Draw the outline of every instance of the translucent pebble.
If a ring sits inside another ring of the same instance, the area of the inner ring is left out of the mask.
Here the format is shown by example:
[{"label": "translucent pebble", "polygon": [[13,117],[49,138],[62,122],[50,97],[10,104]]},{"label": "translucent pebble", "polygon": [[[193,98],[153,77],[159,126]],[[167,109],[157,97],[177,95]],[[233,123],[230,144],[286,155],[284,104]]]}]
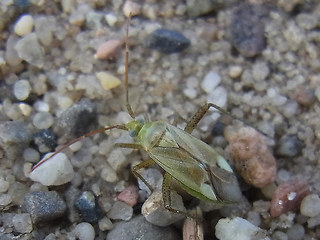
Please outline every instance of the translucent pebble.
[{"label": "translucent pebble", "polygon": [[207,100],[208,102],[213,103],[221,107],[222,107],[226,106],[227,100],[227,92],[225,88],[221,86],[220,86],[216,88],[208,95]]},{"label": "translucent pebble", "polygon": [[238,217],[234,217],[236,218],[223,218],[219,220],[215,228],[216,230],[215,234],[218,239],[229,240],[235,240],[233,239],[242,240],[249,240],[253,239],[270,240],[270,238],[266,236],[266,233],[261,229],[252,224],[246,220],[242,218]]},{"label": "translucent pebble", "polygon": [[252,74],[254,80],[259,81],[264,81],[269,74],[270,72],[270,70],[268,66],[265,62],[258,62],[253,65]]},{"label": "translucent pebble", "polygon": [[14,30],[16,34],[20,36],[24,36],[32,31],[32,30],[34,23],[33,17],[30,15],[24,15],[19,18],[14,27]]},{"label": "translucent pebble", "polygon": [[40,156],[39,152],[32,148],[26,148],[23,152],[23,157],[25,161],[35,163],[39,161],[40,160]]},{"label": "translucent pebble", "polygon": [[[74,175],[74,171],[72,166],[69,160],[65,154],[63,153],[58,153],[50,159],[46,161],[40,165],[31,172],[29,176],[31,180],[39,182],[44,185],[47,186],[57,185],[61,185],[71,181]],[[45,155],[46,159],[54,153],[50,153]]]},{"label": "translucent pebble", "polygon": [[201,86],[202,88],[205,92],[210,93],[220,84],[221,80],[221,78],[219,74],[214,71],[210,71],[205,77],[203,81],[201,82]]},{"label": "translucent pebble", "polygon": [[36,128],[41,129],[47,129],[52,126],[52,125],[54,121],[53,117],[50,113],[46,112],[38,112],[40,113],[36,113],[33,118],[33,124]]},{"label": "translucent pebble", "polygon": [[109,166],[105,166],[102,170],[100,175],[102,179],[103,179],[108,182],[116,182],[118,179],[117,174],[113,168]]},{"label": "translucent pebble", "polygon": [[8,194],[1,194],[0,197],[0,207],[2,206],[6,206],[10,204],[12,201],[12,197]]},{"label": "translucent pebble", "polygon": [[35,101],[34,108],[35,110],[39,112],[49,112],[49,108],[50,110],[48,103],[47,103],[43,101],[37,101],[36,103]]},{"label": "translucent pebble", "polygon": [[95,238],[95,231],[93,227],[90,223],[84,222],[82,222],[77,225],[74,230],[74,234],[76,235],[77,239],[82,240],[94,240]]},{"label": "translucent pebble", "polygon": [[126,1],[123,6],[123,12],[126,17],[129,17],[130,13],[132,15],[130,16],[135,16],[140,14],[141,10],[141,5],[131,0],[126,0]]},{"label": "translucent pebble", "polygon": [[24,103],[21,103],[17,106],[19,106],[19,108],[24,116],[30,116],[32,109],[33,108],[29,105]]},{"label": "translucent pebble", "polygon": [[7,191],[9,187],[9,182],[6,181],[2,179],[0,179],[0,193],[3,193]]},{"label": "translucent pebble", "polygon": [[232,78],[236,78],[240,77],[241,73],[242,75],[243,70],[241,66],[231,66],[229,70],[229,76]]},{"label": "translucent pebble", "polygon": [[110,13],[109,13],[105,15],[105,19],[109,26],[114,27],[118,20],[117,18],[114,14]]},{"label": "translucent pebble", "polygon": [[291,240],[302,240],[304,239],[305,231],[304,227],[302,225],[298,224],[294,224],[287,232],[288,239]]},{"label": "translucent pebble", "polygon": [[99,228],[101,231],[105,231],[110,230],[113,228],[113,225],[110,219],[106,217],[105,217],[98,221]]},{"label": "translucent pebble", "polygon": [[310,217],[314,217],[320,214],[320,199],[318,195],[316,194],[309,194],[311,195],[307,195],[302,201],[300,207],[300,211],[302,215]]},{"label": "translucent pebble", "polygon": [[13,92],[15,96],[17,99],[22,101],[28,98],[29,95],[31,91],[31,86],[29,82],[30,81],[24,80],[19,80],[14,84],[13,91]]},{"label": "translucent pebble", "polygon": [[109,212],[107,216],[111,219],[118,220],[122,220],[127,221],[131,219],[133,214],[133,208],[127,204],[123,202],[119,201],[116,201],[113,205]]},{"label": "translucent pebble", "polygon": [[27,213],[20,213],[22,214],[18,214],[14,215],[12,220],[15,230],[20,233],[30,233],[33,229],[32,222],[29,214]]},{"label": "translucent pebble", "polygon": [[96,76],[99,80],[102,86],[105,90],[109,90],[114,88],[120,85],[121,85],[121,83],[120,79],[107,72],[99,72],[95,74],[97,75]]},{"label": "translucent pebble", "polygon": [[184,95],[190,99],[194,99],[197,95],[197,91],[195,89],[191,88],[187,88],[183,90]]}]

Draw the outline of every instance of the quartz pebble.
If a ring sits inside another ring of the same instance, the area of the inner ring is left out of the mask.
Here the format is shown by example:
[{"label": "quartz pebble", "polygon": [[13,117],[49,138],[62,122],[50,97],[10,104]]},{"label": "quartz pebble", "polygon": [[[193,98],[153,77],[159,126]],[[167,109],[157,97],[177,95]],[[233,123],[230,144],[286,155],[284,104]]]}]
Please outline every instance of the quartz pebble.
[{"label": "quartz pebble", "polygon": [[19,57],[29,63],[41,69],[44,65],[44,52],[38,41],[37,36],[35,33],[29,33],[17,42],[15,49],[17,52]]},{"label": "quartz pebble", "polygon": [[90,223],[84,222],[77,224],[74,230],[73,231],[78,240],[94,240],[95,238],[95,231],[93,227]]},{"label": "quartz pebble", "polygon": [[118,21],[117,17],[113,14],[112,13],[108,13],[105,15],[105,19],[109,26],[114,27]]},{"label": "quartz pebble", "polygon": [[169,240],[173,240],[182,239],[174,227],[159,227],[154,225],[147,222],[143,216],[139,215],[128,221],[122,221],[115,223],[113,228],[108,234],[106,240],[130,240],[134,239],[145,240],[162,240],[164,239]]},{"label": "quartz pebble", "polygon": [[123,12],[126,17],[139,15],[141,12],[141,5],[131,0],[126,0],[123,6]]},{"label": "quartz pebble", "polygon": [[[149,168],[147,169],[141,173],[142,176],[153,189],[160,189],[162,185],[163,177],[163,176],[160,171],[154,168]],[[151,192],[149,188],[145,185],[143,181],[142,182],[140,178],[138,180],[139,189],[140,189],[150,194],[151,194]]]},{"label": "quartz pebble", "polygon": [[101,178],[107,182],[113,183],[117,181],[118,181],[118,177],[116,172],[113,168],[108,165],[104,166],[100,174]]},{"label": "quartz pebble", "polygon": [[32,16],[30,15],[24,15],[19,18],[14,27],[14,30],[16,34],[20,36],[24,36],[31,32],[33,28],[34,24],[34,21]]},{"label": "quartz pebble", "polygon": [[[145,217],[147,221],[155,225],[163,227],[168,226],[184,218],[184,215],[182,214],[173,213],[164,208],[163,204],[163,200],[162,191],[158,190],[153,192],[150,196],[144,203],[142,207],[142,213]],[[186,212],[181,196],[179,195],[174,191],[172,191],[171,194],[171,207],[177,210],[179,210],[183,212]]]},{"label": "quartz pebble", "polygon": [[122,220],[127,221],[131,219],[133,215],[133,208],[129,205],[125,203],[120,201],[116,201],[113,205],[108,214],[107,213],[108,218],[116,220]]},{"label": "quartz pebble", "polygon": [[210,93],[211,92],[220,84],[221,80],[221,78],[219,74],[214,71],[211,71],[207,73],[204,79],[201,83],[201,87],[206,93]]},{"label": "quartz pebble", "polygon": [[23,157],[25,161],[35,163],[39,161],[40,160],[40,156],[39,152],[32,148],[26,148],[23,152]]},{"label": "quartz pebble", "polygon": [[229,70],[229,76],[234,79],[240,77],[243,71],[242,67],[240,66],[231,66]]},{"label": "quartz pebble", "polygon": [[281,155],[279,156],[289,157],[293,157],[298,155],[301,153],[304,146],[304,143],[295,135],[285,135],[281,137],[279,143],[278,142],[277,154]]},{"label": "quartz pebble", "polygon": [[14,215],[12,220],[15,230],[20,233],[30,233],[33,229],[31,218],[29,214],[27,213],[21,213],[23,214],[18,214]]},{"label": "quartz pebble", "polygon": [[132,207],[136,205],[139,197],[138,190],[138,188],[136,186],[132,185],[133,186],[126,187],[117,197],[117,199],[126,203]]},{"label": "quartz pebble", "polygon": [[90,191],[84,191],[86,192],[82,192],[80,196],[75,200],[75,206],[76,208],[79,212],[81,216],[85,221],[93,223],[96,222],[103,217],[102,210],[98,203],[98,202],[95,195]]},{"label": "quartz pebble", "polygon": [[219,220],[215,228],[216,230],[215,235],[218,239],[223,240],[235,240],[233,239],[242,240],[250,240],[255,239],[266,240],[270,240],[265,231],[252,224],[243,218],[237,217],[233,218],[223,218]]},{"label": "quartz pebble", "polygon": [[35,114],[33,118],[33,124],[36,128],[41,129],[46,129],[50,128],[53,124],[54,120],[52,115],[50,113],[46,112],[39,112]]},{"label": "quartz pebble", "polygon": [[275,191],[272,198],[270,209],[270,213],[272,217],[277,217],[292,210],[293,210],[299,206],[302,200],[305,196],[309,194],[310,191],[308,185],[302,181],[296,180],[291,180],[280,184]]},{"label": "quartz pebble", "polygon": [[24,80],[19,80],[14,84],[13,91],[14,94],[17,99],[22,101],[27,99],[28,98],[31,91],[31,86],[29,82],[30,81]]},{"label": "quartz pebble", "polygon": [[290,229],[289,228],[287,232],[288,240],[302,240],[304,239],[305,231],[304,227],[300,224],[294,224]]},{"label": "quartz pebble", "polygon": [[0,178],[0,193],[3,193],[7,191],[9,187],[9,185],[10,185],[8,181],[5,180]]},{"label": "quartz pebble", "polygon": [[64,215],[67,208],[66,204],[56,191],[38,191],[34,192],[31,192],[26,195],[24,199],[23,205],[23,209],[27,211],[30,215],[33,223],[36,224],[50,221],[58,218]]},{"label": "quartz pebble", "polygon": [[121,83],[120,79],[111,74],[107,72],[98,72],[97,71],[96,76],[99,80],[104,90],[109,90],[121,85]]},{"label": "quartz pebble", "polygon": [[303,199],[300,206],[300,211],[302,215],[310,217],[314,217],[320,214],[320,199],[318,195],[316,194],[310,194],[303,198]]},{"label": "quartz pebble", "polygon": [[101,219],[100,219],[98,223],[99,227],[100,230],[103,231],[111,230],[113,228],[113,224],[109,218],[105,217]]},{"label": "quartz pebble", "polygon": [[238,129],[227,128],[226,134],[226,138],[229,142],[230,154],[235,163],[235,166],[238,172],[239,172],[246,182],[256,187],[261,188],[267,185],[275,180],[276,176],[276,161],[262,137],[256,130],[250,127],[242,127]]},{"label": "quartz pebble", "polygon": [[98,48],[95,55],[93,56],[97,59],[101,59],[99,60],[106,59],[111,59],[115,57],[118,51],[122,44],[122,42],[121,41],[117,39],[112,39],[114,40],[109,40],[101,44]]},{"label": "quartz pebble", "polygon": [[3,193],[4,194],[0,194],[0,207],[6,206],[10,204],[12,202],[12,198],[9,194]]},{"label": "quartz pebble", "polygon": [[[71,181],[74,175],[74,171],[72,166],[69,160],[65,154],[63,153],[58,153],[50,159],[49,160],[44,162],[33,170],[30,174],[29,176],[31,180],[39,182],[44,185],[46,186],[61,185]],[[47,153],[44,158],[46,158],[50,157],[53,153]]]}]

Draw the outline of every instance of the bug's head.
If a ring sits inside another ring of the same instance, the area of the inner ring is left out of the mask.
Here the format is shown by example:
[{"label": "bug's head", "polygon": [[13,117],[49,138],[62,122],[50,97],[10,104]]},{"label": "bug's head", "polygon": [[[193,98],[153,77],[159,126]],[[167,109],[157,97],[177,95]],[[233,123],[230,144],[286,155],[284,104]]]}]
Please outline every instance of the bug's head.
[{"label": "bug's head", "polygon": [[125,125],[129,132],[129,135],[132,137],[136,137],[140,131],[144,124],[145,123],[143,119],[135,119],[129,122]]}]

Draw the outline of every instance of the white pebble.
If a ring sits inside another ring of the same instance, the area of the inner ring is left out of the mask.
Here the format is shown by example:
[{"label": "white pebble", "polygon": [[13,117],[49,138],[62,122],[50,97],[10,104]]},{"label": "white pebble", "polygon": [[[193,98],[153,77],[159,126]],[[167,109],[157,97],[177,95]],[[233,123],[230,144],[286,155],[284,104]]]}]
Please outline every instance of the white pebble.
[{"label": "white pebble", "polygon": [[220,83],[221,82],[221,78],[219,74],[214,71],[210,71],[205,77],[203,81],[201,82],[201,86],[203,90],[207,93],[211,93]]},{"label": "white pebble", "polygon": [[39,161],[40,160],[40,156],[39,152],[32,148],[26,148],[23,152],[23,156],[24,160],[28,162],[35,163]]},{"label": "white pebble", "polygon": [[6,206],[10,204],[12,201],[12,197],[8,194],[1,194],[0,197],[0,207],[2,206]]},{"label": "white pebble", "polygon": [[109,26],[113,27],[118,21],[117,17],[113,14],[111,13],[109,13],[105,15],[105,19]]},{"label": "white pebble", "polygon": [[[47,186],[57,185],[61,185],[71,181],[74,175],[74,171],[72,166],[69,160],[65,154],[63,153],[58,153],[50,159],[49,160],[44,162],[31,172],[29,176],[31,180],[39,182],[44,185]],[[53,153],[49,153],[45,155],[45,159],[46,158],[50,157]]]},{"label": "white pebble", "polygon": [[32,16],[30,15],[24,15],[19,18],[14,27],[14,30],[16,34],[20,36],[24,36],[32,31],[34,25],[34,21]]},{"label": "white pebble", "polygon": [[129,17],[130,13],[132,15],[130,16],[135,16],[140,14],[141,12],[141,5],[137,3],[132,1],[133,0],[126,0],[126,2],[124,4],[123,8],[123,12],[126,17]]},{"label": "white pebble", "polygon": [[33,118],[33,124],[36,128],[41,129],[47,129],[52,126],[54,121],[53,117],[50,113],[46,112],[38,112],[40,113],[36,113]]},{"label": "white pebble", "polygon": [[123,202],[119,201],[116,201],[110,210],[107,215],[110,219],[118,220],[122,220],[127,221],[131,219],[133,214],[133,208],[127,204]]},{"label": "white pebble", "polygon": [[241,77],[239,76],[242,74],[243,70],[241,66],[231,66],[229,70],[229,76],[234,79],[235,78]]},{"label": "white pebble", "polygon": [[4,180],[0,178],[0,193],[3,193],[7,191],[9,187],[9,182]]},{"label": "white pebble", "polygon": [[105,180],[106,182],[110,182],[112,183],[118,181],[118,177],[117,174],[113,168],[109,166],[104,166],[100,174],[101,178]]},{"label": "white pebble", "polygon": [[[227,92],[225,88],[221,86],[220,86],[216,88],[208,95],[207,100],[207,102],[216,104],[217,105],[220,107],[225,107],[227,102]],[[213,109],[212,107],[211,109]]]},{"label": "white pebble", "polygon": [[120,79],[107,72],[99,72],[95,74],[97,75],[96,76],[99,80],[102,86],[105,90],[109,90],[114,88],[120,85],[121,85],[121,83]]},{"label": "white pebble", "polygon": [[90,223],[84,222],[82,222],[77,225],[74,230],[74,233],[79,240],[94,240],[95,236],[95,231],[93,227]]},{"label": "white pebble", "polygon": [[252,73],[253,79],[255,79],[257,81],[264,81],[269,74],[270,72],[270,70],[268,66],[265,62],[258,62],[253,65]]},{"label": "white pebble", "polygon": [[311,195],[307,195],[302,201],[300,207],[300,211],[302,215],[310,217],[314,217],[320,214],[320,199],[318,195],[316,194],[309,194]]},{"label": "white pebble", "polygon": [[22,101],[28,98],[29,95],[31,91],[31,86],[29,82],[30,81],[24,80],[18,80],[14,85],[13,92],[14,94],[17,99]]},{"label": "white pebble", "polygon": [[49,104],[43,101],[36,101],[33,107],[34,107],[35,110],[39,112],[49,112],[50,109]]},{"label": "white pebble", "polygon": [[255,239],[266,240],[270,240],[270,238],[266,236],[266,233],[261,229],[244,219],[239,217],[236,217],[231,219],[229,218],[223,218],[219,220],[215,228],[216,230],[215,234],[218,239],[221,240],[248,240]]},{"label": "white pebble", "polygon": [[191,88],[187,88],[183,90],[184,95],[190,99],[194,99],[197,95],[197,91],[195,89]]}]

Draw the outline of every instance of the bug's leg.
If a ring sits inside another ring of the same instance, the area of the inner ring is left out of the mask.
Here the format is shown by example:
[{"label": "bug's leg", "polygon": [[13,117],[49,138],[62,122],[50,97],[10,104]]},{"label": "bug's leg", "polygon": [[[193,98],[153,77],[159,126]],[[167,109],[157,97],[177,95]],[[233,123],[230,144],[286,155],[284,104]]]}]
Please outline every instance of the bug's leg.
[{"label": "bug's leg", "polygon": [[117,143],[116,142],[115,147],[127,148],[134,149],[140,149],[144,148],[139,144],[133,143]]},{"label": "bug's leg", "polygon": [[149,188],[151,192],[153,192],[153,188],[152,187],[142,176],[142,175],[137,172],[139,169],[148,167],[154,164],[155,163],[153,159],[152,160],[151,158],[147,160],[140,163],[136,165],[132,168],[132,171],[136,178],[138,178]]}]

